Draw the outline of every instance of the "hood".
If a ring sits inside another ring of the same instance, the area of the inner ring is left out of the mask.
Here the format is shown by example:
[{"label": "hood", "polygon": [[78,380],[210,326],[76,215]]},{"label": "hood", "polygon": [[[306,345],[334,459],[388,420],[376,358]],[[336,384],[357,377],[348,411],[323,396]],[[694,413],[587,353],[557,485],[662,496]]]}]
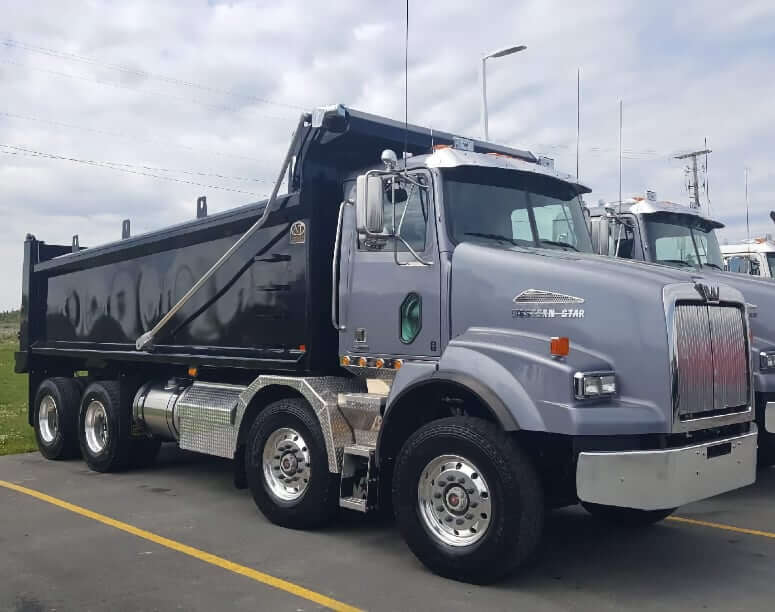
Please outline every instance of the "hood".
[{"label": "hood", "polygon": [[547,355],[550,337],[569,337],[572,352],[575,347],[596,356],[616,371],[621,398],[651,404],[665,410],[671,405],[669,356],[664,299],[665,286],[683,285],[693,290],[694,283],[707,276],[663,266],[557,250],[532,249],[475,243],[461,243],[452,254],[451,293],[451,337],[455,338],[473,327],[499,329],[545,339]]}]

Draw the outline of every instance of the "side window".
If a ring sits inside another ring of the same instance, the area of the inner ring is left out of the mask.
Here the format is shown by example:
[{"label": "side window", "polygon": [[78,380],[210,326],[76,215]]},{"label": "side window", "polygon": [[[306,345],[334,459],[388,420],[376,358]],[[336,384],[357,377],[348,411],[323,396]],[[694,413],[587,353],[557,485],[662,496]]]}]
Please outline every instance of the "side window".
[{"label": "side window", "polygon": [[[405,202],[397,202],[395,206],[395,223],[399,234],[411,247],[415,251],[419,253],[424,251],[426,247],[427,226],[429,211],[429,189],[407,181],[402,181],[401,186],[406,190],[407,198]],[[390,187],[386,185],[383,200],[384,231],[389,232],[393,231],[394,215],[394,208],[391,197]],[[393,247],[392,240],[378,239],[359,239],[359,249],[392,251]],[[427,185],[426,177],[420,174],[409,174],[411,178],[422,185]],[[397,251],[407,251],[406,247],[402,242],[398,241]]]},{"label": "side window", "polygon": [[623,223],[615,222],[608,223],[609,230],[608,243],[608,255],[629,259],[633,259],[634,232],[631,226]]},{"label": "side window", "polygon": [[743,273],[749,273],[749,265],[748,259],[744,256],[732,256],[728,258],[728,269],[730,272]]}]

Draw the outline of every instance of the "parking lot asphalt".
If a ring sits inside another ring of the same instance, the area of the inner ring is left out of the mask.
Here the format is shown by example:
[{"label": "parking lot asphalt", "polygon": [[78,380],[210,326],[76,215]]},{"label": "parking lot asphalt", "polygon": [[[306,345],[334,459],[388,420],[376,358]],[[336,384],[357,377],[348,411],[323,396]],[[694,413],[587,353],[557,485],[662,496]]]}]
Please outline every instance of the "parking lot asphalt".
[{"label": "parking lot asphalt", "polygon": [[[533,567],[495,586],[477,587],[442,579],[428,572],[411,554],[391,522],[343,512],[333,526],[314,532],[291,531],[270,524],[256,509],[248,492],[233,488],[230,462],[165,448],[156,467],[117,474],[96,474],[81,461],[49,462],[35,453],[0,458],[0,480],[53,497],[54,502],[0,485],[0,609],[33,612],[48,610],[312,610],[338,605],[373,610],[640,610],[774,610],[775,602],[775,470],[761,471],[756,485],[680,509],[676,514],[693,522],[670,520],[640,531],[628,531],[601,524],[577,507],[552,512],[547,523],[545,551]],[[273,577],[287,582],[272,585]]]}]

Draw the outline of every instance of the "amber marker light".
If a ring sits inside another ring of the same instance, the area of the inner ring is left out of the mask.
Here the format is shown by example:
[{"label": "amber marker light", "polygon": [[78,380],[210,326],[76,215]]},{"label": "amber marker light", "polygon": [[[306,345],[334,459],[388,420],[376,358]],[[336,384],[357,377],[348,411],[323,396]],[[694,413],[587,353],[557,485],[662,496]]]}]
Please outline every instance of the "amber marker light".
[{"label": "amber marker light", "polygon": [[552,356],[559,357],[564,357],[568,356],[570,348],[569,337],[552,337],[550,340],[550,352]]},{"label": "amber marker light", "polygon": [[358,360],[358,365],[361,367],[366,367],[367,365],[367,359],[364,357],[360,357]]},{"label": "amber marker light", "polygon": [[191,377],[196,377],[198,374],[198,368],[194,366],[190,366],[188,369],[188,375]]},{"label": "amber marker light", "polygon": [[380,358],[377,358],[375,361],[375,367],[378,368],[383,368],[385,364],[385,363],[384,359]]},{"label": "amber marker light", "polygon": [[350,357],[345,355],[340,358],[340,362],[342,366],[350,366],[351,364],[351,359]]},{"label": "amber marker light", "polygon": [[400,370],[403,364],[403,362],[401,359],[397,359],[393,361],[393,368],[396,370]]}]

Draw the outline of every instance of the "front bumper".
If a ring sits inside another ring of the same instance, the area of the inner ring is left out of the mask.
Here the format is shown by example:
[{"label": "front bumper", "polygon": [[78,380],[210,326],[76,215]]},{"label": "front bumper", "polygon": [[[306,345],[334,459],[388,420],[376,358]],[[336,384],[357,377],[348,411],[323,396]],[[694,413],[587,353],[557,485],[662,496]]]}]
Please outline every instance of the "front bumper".
[{"label": "front bumper", "polygon": [[765,431],[771,433],[775,433],[775,402],[767,402],[765,408],[764,423],[764,427]]},{"label": "front bumper", "polygon": [[695,445],[661,450],[606,452],[581,452],[578,459],[576,479],[577,495],[581,501],[600,504],[646,510],[654,510],[674,508],[754,483],[756,474],[757,431],[753,424],[749,433]]}]

